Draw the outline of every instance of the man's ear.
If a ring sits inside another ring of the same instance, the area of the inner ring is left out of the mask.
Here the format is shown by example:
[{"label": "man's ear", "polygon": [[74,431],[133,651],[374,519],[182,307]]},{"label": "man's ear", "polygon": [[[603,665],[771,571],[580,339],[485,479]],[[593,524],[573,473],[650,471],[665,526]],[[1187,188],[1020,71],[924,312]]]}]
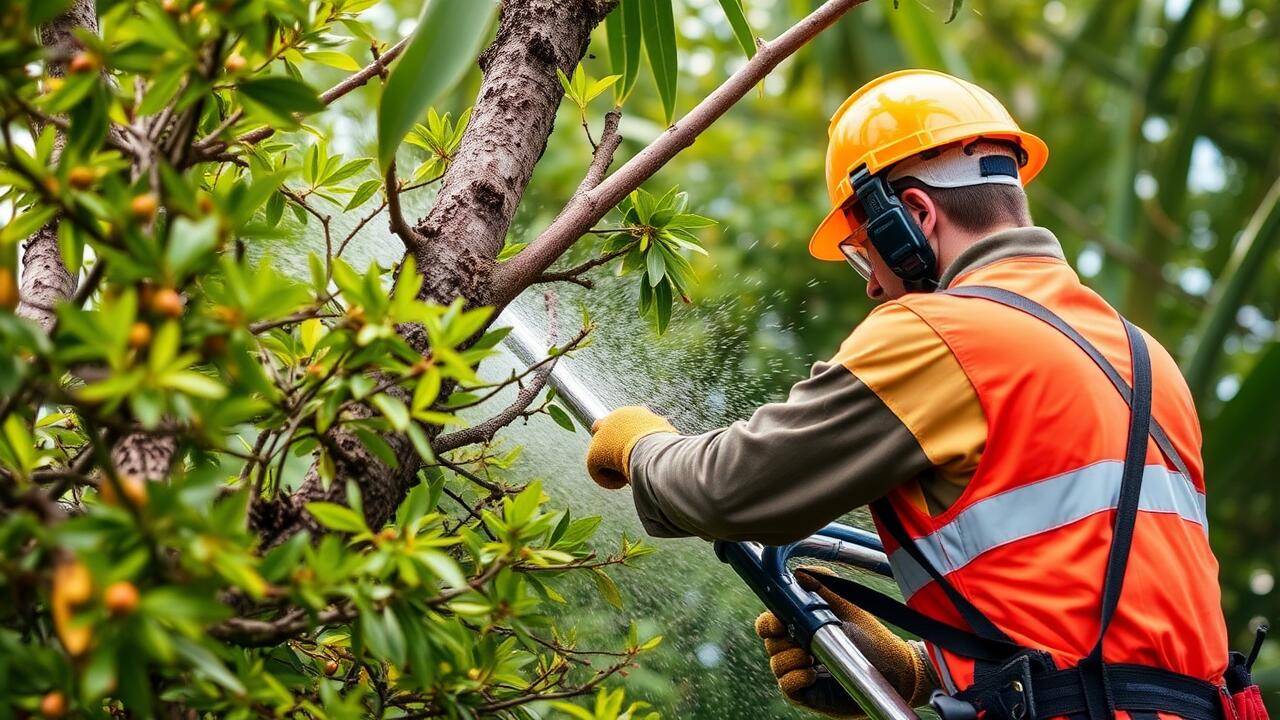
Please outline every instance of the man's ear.
[{"label": "man's ear", "polygon": [[921,228],[924,235],[928,238],[932,235],[938,221],[938,214],[937,207],[929,196],[921,189],[912,187],[906,189],[899,193],[899,197],[905,209],[912,218]]}]

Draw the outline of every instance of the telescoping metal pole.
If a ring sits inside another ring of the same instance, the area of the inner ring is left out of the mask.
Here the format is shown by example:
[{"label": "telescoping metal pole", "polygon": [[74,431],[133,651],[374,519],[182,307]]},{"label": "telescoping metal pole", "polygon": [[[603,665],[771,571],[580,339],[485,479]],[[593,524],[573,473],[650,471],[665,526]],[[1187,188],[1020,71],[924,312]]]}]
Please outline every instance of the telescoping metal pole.
[{"label": "telescoping metal pole", "polygon": [[[813,612],[826,619],[813,633],[810,648],[816,658],[826,666],[832,675],[850,694],[872,720],[920,720],[918,716],[844,633],[825,604],[815,595],[799,589],[785,569],[778,573],[766,572],[763,558],[768,549],[757,543],[734,543],[720,542],[716,544],[716,553],[730,563],[756,594],[789,625],[801,621],[795,614]],[[547,382],[556,388],[558,397],[583,426],[589,428],[609,410],[564,363],[556,363]],[[523,363],[532,364],[542,360],[547,344],[514,313],[508,312],[501,318],[513,328],[504,342]],[[852,546],[843,549],[837,540],[831,560],[849,560],[862,567],[866,561],[882,567],[885,556]],[[781,583],[786,585],[786,595],[798,590],[809,596],[804,610],[792,604],[772,602],[771,598],[780,596]],[[805,543],[822,543],[827,539],[816,536]],[[772,577],[775,573],[786,577]]]}]

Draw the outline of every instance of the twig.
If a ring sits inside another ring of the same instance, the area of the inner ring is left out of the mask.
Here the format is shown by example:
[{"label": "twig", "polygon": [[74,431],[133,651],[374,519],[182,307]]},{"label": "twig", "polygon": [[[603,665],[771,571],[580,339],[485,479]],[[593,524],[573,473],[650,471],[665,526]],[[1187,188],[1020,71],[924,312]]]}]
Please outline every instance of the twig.
[{"label": "twig", "polygon": [[[543,366],[537,370],[529,384],[521,388],[513,402],[498,414],[482,422],[455,432],[437,436],[431,447],[439,454],[480,442],[490,442],[500,429],[507,426],[523,415],[545,386],[556,363],[563,355],[563,350],[560,354],[546,359]],[[590,331],[590,327],[586,327],[566,346],[565,350],[579,345]]]},{"label": "twig", "polygon": [[[381,74],[391,62],[395,60],[404,50],[410,38],[406,37],[389,48],[371,63],[349,77],[320,94],[319,99],[324,105],[328,105],[365,84],[373,77]],[[275,127],[265,126],[240,136],[236,141],[241,144],[253,144],[270,137],[276,132]],[[201,155],[208,157],[225,149],[228,144],[216,142],[216,135],[211,135],[195,143]],[[241,116],[243,111],[237,111]]]},{"label": "twig", "polygon": [[586,272],[594,268],[607,263],[627,253],[634,247],[636,243],[630,243],[624,247],[610,253],[592,259],[577,266],[561,271],[549,271],[543,273],[533,280],[531,284],[565,281],[577,284],[591,290],[594,286],[594,282],[580,276]]},{"label": "twig", "polygon": [[616,171],[592,189],[574,197],[551,224],[523,251],[496,269],[490,286],[495,306],[504,306],[541,274],[627,194],[644,182],[682,150],[690,146],[700,134],[759,83],[779,64],[846,13],[867,0],[829,0],[773,41],[762,44],[756,55],[676,123]]},{"label": "twig", "polygon": [[[606,113],[601,138],[599,143],[592,142],[593,150],[593,157],[587,173],[575,192],[575,197],[594,188],[600,184],[612,163],[615,153],[621,142],[622,138],[618,131],[621,114],[621,110],[615,109]],[[584,119],[584,128],[587,127]],[[588,140],[590,135],[588,128]]]},{"label": "twig", "polygon": [[412,251],[420,248],[423,243],[415,231],[408,225],[403,216],[399,197],[400,191],[396,174],[396,164],[394,158],[389,165],[385,179],[385,190],[387,198],[387,208],[389,216],[389,229],[399,237],[407,250]]}]

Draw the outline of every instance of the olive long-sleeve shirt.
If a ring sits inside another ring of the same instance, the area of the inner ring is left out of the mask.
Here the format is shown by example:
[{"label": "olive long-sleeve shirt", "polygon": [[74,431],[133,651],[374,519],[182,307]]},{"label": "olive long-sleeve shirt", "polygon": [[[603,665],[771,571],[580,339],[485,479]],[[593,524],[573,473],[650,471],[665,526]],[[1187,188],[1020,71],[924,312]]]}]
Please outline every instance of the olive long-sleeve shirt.
[{"label": "olive long-sleeve shirt", "polygon": [[[927,324],[902,304],[888,302],[874,309],[841,346],[831,361],[814,363],[809,377],[793,385],[785,402],[763,405],[749,419],[699,435],[655,434],[641,439],[632,450],[629,469],[636,511],[648,534],[657,537],[699,536],[705,539],[753,540],[776,545],[800,539],[851,510],[875,500],[899,484],[916,478],[920,506],[939,513],[957,499],[975,470],[986,443],[987,422],[976,393],[948,346]],[[940,285],[947,287],[963,274],[1007,258],[1037,256],[1065,261],[1058,240],[1044,228],[1028,227],[994,233],[965,250],[943,273]]]}]

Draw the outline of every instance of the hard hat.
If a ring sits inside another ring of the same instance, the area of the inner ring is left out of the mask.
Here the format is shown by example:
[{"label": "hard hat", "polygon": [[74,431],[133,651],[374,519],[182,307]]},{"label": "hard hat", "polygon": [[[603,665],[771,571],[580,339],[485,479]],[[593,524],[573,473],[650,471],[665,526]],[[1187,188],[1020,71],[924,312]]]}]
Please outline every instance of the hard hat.
[{"label": "hard hat", "polygon": [[864,164],[873,175],[904,159],[932,149],[980,138],[1015,142],[1022,150],[1020,181],[1026,185],[1044,167],[1049,148],[1040,138],[1021,130],[1006,109],[989,92],[973,84],[941,72],[915,69],[894,72],[875,79],[853,93],[833,115],[828,131],[829,143],[826,158],[826,178],[832,209],[810,239],[809,253],[820,260],[845,261],[845,256],[838,248],[841,243],[866,234],[855,202],[852,223],[844,208],[854,199],[849,174]]}]

